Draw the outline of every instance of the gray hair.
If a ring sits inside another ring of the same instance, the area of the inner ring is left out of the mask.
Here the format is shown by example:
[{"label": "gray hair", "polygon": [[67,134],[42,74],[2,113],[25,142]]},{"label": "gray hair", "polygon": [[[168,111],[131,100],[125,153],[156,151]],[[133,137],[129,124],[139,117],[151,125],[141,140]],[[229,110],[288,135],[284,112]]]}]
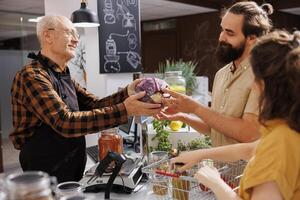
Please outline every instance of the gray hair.
[{"label": "gray hair", "polygon": [[62,22],[68,20],[69,22],[69,19],[63,16],[59,15],[46,15],[39,19],[39,20],[36,27],[36,31],[38,39],[41,45],[42,45],[42,40],[43,32],[48,29],[57,27],[58,24]]}]

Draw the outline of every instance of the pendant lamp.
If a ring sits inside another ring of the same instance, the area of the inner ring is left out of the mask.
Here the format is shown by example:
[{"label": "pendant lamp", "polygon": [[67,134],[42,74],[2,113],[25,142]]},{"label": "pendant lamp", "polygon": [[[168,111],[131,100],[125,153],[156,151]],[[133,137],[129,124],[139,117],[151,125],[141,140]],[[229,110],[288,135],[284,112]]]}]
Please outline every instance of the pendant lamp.
[{"label": "pendant lamp", "polygon": [[75,27],[96,27],[100,25],[98,21],[98,18],[96,14],[89,9],[87,7],[87,1],[85,0],[81,0],[81,8],[73,12],[71,16],[71,20],[73,23]]}]

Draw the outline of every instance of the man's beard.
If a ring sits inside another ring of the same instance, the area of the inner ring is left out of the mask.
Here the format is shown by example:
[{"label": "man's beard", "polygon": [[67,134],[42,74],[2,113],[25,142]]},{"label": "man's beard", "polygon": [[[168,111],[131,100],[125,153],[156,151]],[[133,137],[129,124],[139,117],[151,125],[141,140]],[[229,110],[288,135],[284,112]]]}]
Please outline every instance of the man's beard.
[{"label": "man's beard", "polygon": [[243,54],[245,47],[245,42],[244,42],[236,48],[231,45],[231,44],[224,42],[219,42],[219,43],[216,50],[216,55],[219,61],[223,63],[224,64],[226,64],[233,61],[237,59]]}]

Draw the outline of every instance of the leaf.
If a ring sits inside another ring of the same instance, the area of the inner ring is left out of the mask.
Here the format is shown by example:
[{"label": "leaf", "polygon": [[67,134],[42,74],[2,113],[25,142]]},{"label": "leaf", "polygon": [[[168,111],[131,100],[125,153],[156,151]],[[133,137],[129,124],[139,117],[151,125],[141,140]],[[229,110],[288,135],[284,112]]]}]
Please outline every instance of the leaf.
[{"label": "leaf", "polygon": [[197,85],[196,79],[196,75],[198,72],[196,71],[197,63],[198,62],[192,61],[185,62],[181,59],[177,61],[173,60],[166,60],[165,64],[161,63],[159,63],[159,66],[158,73],[164,73],[167,71],[182,71],[182,75],[185,79],[186,81],[186,85],[187,93],[191,93],[196,89]]}]

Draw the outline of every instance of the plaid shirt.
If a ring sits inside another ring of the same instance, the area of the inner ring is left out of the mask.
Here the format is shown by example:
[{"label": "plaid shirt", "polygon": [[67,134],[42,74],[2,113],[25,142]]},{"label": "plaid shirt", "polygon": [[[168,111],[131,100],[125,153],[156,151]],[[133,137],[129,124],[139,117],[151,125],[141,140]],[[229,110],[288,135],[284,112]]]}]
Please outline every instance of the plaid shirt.
[{"label": "plaid shirt", "polygon": [[[126,108],[122,102],[128,97],[127,88],[110,96],[100,99],[83,89],[78,83],[74,82],[76,92],[80,111],[72,112],[64,102],[55,90],[52,82],[47,70],[38,61],[35,61],[23,67],[16,75],[13,82],[11,90],[13,123],[14,128],[13,132],[9,136],[13,143],[16,149],[21,149],[23,144],[31,137],[36,129],[43,123],[47,124],[51,127],[59,134],[66,138],[77,137],[96,132],[122,124],[127,123],[128,118]],[[56,72],[63,73],[67,72],[63,71],[53,61],[43,56],[42,58],[45,63]]]}]

